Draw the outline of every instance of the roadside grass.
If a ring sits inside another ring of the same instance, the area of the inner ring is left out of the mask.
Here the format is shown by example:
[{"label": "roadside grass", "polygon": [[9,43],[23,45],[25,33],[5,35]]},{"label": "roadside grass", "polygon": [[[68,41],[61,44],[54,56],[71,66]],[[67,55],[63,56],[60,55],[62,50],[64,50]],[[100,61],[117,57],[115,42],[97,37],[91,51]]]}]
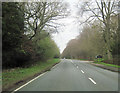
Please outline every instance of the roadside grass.
[{"label": "roadside grass", "polygon": [[101,64],[106,66],[117,67],[115,68],[120,68],[120,66],[111,64],[105,63],[101,61],[94,61],[95,64]]},{"label": "roadside grass", "polygon": [[[102,58],[96,58],[98,59],[94,59],[94,63],[97,64],[101,64],[106,66],[117,67],[115,68],[120,68],[120,66],[112,64],[104,63],[105,62],[102,62],[106,60]],[[88,60],[86,59],[78,59],[81,60]]]},{"label": "roadside grass", "polygon": [[2,72],[2,83],[3,89],[9,87],[11,85],[12,85],[17,82],[21,80],[23,80],[29,77],[33,76],[38,73],[48,68],[49,67],[50,67],[54,64],[60,62],[60,59],[51,59],[45,62],[37,62],[39,63],[35,65],[28,68],[21,68],[9,69]]}]

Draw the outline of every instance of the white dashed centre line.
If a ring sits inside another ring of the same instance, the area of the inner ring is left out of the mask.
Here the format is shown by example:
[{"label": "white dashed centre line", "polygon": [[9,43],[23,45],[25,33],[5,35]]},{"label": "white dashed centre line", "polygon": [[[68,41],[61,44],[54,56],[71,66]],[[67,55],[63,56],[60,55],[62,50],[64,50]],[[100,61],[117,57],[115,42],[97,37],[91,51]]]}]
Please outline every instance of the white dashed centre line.
[{"label": "white dashed centre line", "polygon": [[83,72],[85,71],[81,70],[82,73],[85,73]]},{"label": "white dashed centre line", "polygon": [[91,81],[92,81],[93,84],[97,84],[96,83],[92,78],[87,78]]},{"label": "white dashed centre line", "polygon": [[77,67],[78,69],[78,66]]}]

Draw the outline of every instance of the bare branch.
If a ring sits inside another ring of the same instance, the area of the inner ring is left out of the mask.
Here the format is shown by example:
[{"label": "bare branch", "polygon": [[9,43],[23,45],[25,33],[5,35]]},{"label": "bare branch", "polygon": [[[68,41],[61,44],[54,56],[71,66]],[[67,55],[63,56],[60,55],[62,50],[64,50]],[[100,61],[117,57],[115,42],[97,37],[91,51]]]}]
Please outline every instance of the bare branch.
[{"label": "bare branch", "polygon": [[97,16],[98,20],[102,21],[103,22],[103,20],[101,20],[97,14],[90,8],[88,4],[87,5],[89,9],[95,16],[96,18]]},{"label": "bare branch", "polygon": [[[53,21],[51,20],[56,20],[62,18],[64,18],[66,15],[66,10],[63,6],[62,8],[62,3],[60,2],[35,2],[33,3],[26,3],[25,6],[25,12],[26,26],[31,28],[31,29],[34,33],[35,34],[31,36],[31,39],[38,33],[43,30],[43,29],[45,26],[49,26],[53,24],[49,24],[49,25],[47,24]],[[56,25],[58,25],[57,23]]]},{"label": "bare branch", "polygon": [[93,15],[91,16],[85,20],[85,21],[80,24],[81,25],[88,22],[90,22],[94,19],[90,20],[90,18],[94,18],[96,16]]}]

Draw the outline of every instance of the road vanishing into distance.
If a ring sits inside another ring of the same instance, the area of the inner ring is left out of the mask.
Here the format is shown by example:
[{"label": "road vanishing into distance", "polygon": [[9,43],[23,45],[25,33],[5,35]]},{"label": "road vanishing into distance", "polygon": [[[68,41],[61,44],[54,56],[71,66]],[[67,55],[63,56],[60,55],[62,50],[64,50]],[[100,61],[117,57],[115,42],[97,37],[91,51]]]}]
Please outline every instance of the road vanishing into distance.
[{"label": "road vanishing into distance", "polygon": [[33,80],[22,86],[15,90],[16,91],[118,91],[118,73],[107,70],[94,66],[90,64],[86,61],[73,60],[69,59],[62,59],[60,63],[54,66],[50,71],[46,72],[41,75],[37,77]]}]

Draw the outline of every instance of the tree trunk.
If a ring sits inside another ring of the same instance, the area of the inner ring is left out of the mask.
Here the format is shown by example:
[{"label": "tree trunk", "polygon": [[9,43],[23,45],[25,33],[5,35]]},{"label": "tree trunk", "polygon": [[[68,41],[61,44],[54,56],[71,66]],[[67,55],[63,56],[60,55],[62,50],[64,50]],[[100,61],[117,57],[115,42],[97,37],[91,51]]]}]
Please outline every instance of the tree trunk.
[{"label": "tree trunk", "polygon": [[110,39],[111,39],[110,34],[110,3],[109,1],[108,8],[108,13],[106,19],[107,22],[106,27],[106,36],[107,46],[107,50],[108,60],[111,60],[112,58],[111,51],[111,47],[110,42],[111,44]]},{"label": "tree trunk", "polygon": [[108,60],[112,60],[112,56],[111,52],[107,49],[107,54]]}]

